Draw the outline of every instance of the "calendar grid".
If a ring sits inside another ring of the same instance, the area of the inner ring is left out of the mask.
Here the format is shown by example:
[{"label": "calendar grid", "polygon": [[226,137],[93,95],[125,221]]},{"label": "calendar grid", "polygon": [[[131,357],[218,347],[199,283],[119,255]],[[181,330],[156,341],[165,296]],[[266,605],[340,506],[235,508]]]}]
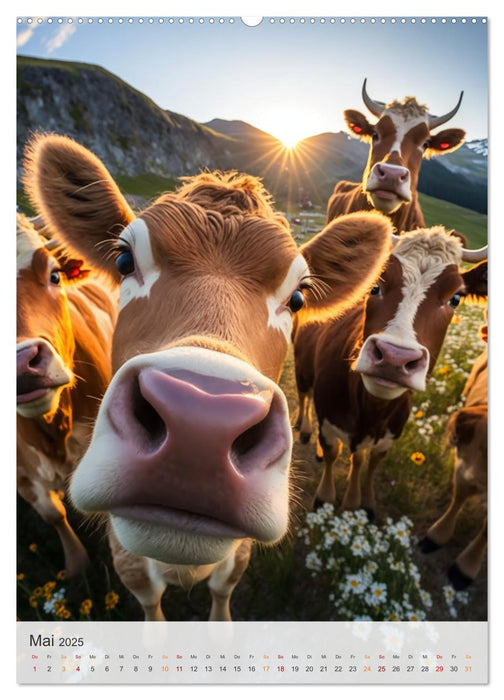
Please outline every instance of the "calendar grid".
[{"label": "calendar grid", "polygon": [[488,622],[460,623],[202,623],[82,623],[18,623],[17,646],[18,684],[71,684],[142,683],[156,684],[217,683],[255,683],[266,684],[289,683],[373,683],[480,684],[488,682],[487,655]]}]

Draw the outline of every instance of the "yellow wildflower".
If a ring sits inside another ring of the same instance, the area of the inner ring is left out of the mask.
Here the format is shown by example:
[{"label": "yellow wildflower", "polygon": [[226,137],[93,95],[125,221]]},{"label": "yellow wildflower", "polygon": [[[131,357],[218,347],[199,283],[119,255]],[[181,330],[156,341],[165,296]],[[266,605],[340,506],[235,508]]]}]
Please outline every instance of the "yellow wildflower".
[{"label": "yellow wildflower", "polygon": [[80,610],[80,614],[85,616],[89,615],[93,605],[91,600],[90,599],[86,599],[81,603]]},{"label": "yellow wildflower", "polygon": [[450,370],[450,368],[448,365],[444,365],[440,367],[437,372],[439,375],[443,375],[447,374]]},{"label": "yellow wildflower", "polygon": [[24,573],[20,573],[18,574],[17,575],[17,580],[23,580],[25,578],[25,574]]},{"label": "yellow wildflower", "polygon": [[424,412],[420,410],[415,413],[415,418],[420,419],[424,416]]},{"label": "yellow wildflower", "polygon": [[29,605],[33,608],[39,607],[38,606],[38,602],[36,596],[32,595],[29,599]]},{"label": "yellow wildflower", "polygon": [[43,591],[42,587],[39,586],[34,589],[32,593],[33,595],[34,596],[38,598],[39,597],[43,595]]},{"label": "yellow wildflower", "polygon": [[37,544],[35,543],[33,543],[29,545],[29,549],[31,552],[35,552],[37,549]]},{"label": "yellow wildflower", "polygon": [[426,458],[424,454],[420,452],[414,452],[410,457],[411,461],[413,461],[416,465],[420,465],[424,463]]},{"label": "yellow wildflower", "polygon": [[48,600],[51,596],[52,591],[53,591],[56,586],[56,582],[54,581],[50,581],[43,585],[43,593]]},{"label": "yellow wildflower", "polygon": [[119,598],[118,594],[114,591],[111,591],[106,594],[105,599],[105,606],[107,610],[111,610],[115,608],[119,600]]},{"label": "yellow wildflower", "polygon": [[59,580],[65,580],[67,576],[67,571],[65,570],[61,570],[56,574],[56,578]]},{"label": "yellow wildflower", "polygon": [[65,609],[66,599],[62,598],[61,599],[55,600],[54,603],[54,607],[56,614],[58,614]]}]

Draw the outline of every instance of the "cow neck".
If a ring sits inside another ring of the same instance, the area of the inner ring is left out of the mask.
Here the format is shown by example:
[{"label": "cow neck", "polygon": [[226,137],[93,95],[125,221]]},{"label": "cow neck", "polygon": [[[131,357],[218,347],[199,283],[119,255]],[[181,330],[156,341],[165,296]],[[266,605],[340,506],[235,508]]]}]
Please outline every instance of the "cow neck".
[{"label": "cow neck", "polygon": [[[356,377],[357,386],[356,397],[356,415],[367,420],[364,426],[361,421],[356,425],[354,433],[351,437],[350,444],[351,449],[355,450],[358,444],[368,437],[377,440],[385,436],[388,429],[395,438],[399,437],[409,417],[412,399],[412,391],[407,390],[400,396],[394,399],[382,399],[374,396],[366,390],[361,376],[359,373]],[[373,422],[367,422],[371,415]]]}]

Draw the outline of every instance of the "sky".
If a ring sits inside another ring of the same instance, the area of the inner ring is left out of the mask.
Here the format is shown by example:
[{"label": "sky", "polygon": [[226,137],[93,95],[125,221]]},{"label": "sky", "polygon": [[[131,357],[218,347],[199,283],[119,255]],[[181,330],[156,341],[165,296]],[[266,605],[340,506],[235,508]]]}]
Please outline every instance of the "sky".
[{"label": "sky", "polygon": [[461,17],[448,16],[445,22],[407,18],[372,22],[370,17],[342,19],[307,15],[303,17],[286,15],[265,16],[258,26],[247,26],[240,18],[205,14],[202,21],[178,15],[153,18],[151,24],[147,14],[141,24],[137,15],[130,24],[128,16],[106,15],[89,22],[86,15],[79,24],[78,17],[38,21],[38,15],[20,16],[17,27],[17,51],[21,54],[44,58],[86,62],[102,66],[151,98],[162,108],[177,112],[203,123],[215,118],[243,120],[283,140],[292,142],[319,133],[344,129],[343,110],[349,108],[361,110],[371,119],[361,100],[362,83],[366,77],[370,97],[383,102],[413,94],[436,115],[445,113],[455,105],[462,89],[464,93],[462,105],[452,125],[465,128],[468,140],[488,137],[488,106],[487,25],[481,18],[463,23]]}]

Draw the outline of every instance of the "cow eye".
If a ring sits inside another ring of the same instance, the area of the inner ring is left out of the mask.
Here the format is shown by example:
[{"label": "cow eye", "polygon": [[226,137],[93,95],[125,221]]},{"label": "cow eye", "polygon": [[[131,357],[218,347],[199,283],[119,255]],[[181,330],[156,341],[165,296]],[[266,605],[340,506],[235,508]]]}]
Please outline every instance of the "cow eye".
[{"label": "cow eye", "polygon": [[115,262],[118,270],[122,276],[126,276],[134,271],[135,267],[134,263],[134,259],[131,250],[122,250],[116,259]]},{"label": "cow eye", "polygon": [[460,304],[461,298],[462,295],[458,293],[454,295],[449,299],[448,304],[454,308],[455,308]]},{"label": "cow eye", "polygon": [[49,277],[51,284],[55,285],[59,285],[61,281],[61,275],[59,271],[58,270],[54,270],[50,273],[50,277]]},{"label": "cow eye", "polygon": [[305,300],[303,293],[297,288],[292,294],[287,304],[291,311],[296,312],[300,310],[304,306]]},{"label": "cow eye", "polygon": [[375,296],[380,294],[381,293],[381,289],[379,285],[376,285],[372,287],[369,294]]}]

